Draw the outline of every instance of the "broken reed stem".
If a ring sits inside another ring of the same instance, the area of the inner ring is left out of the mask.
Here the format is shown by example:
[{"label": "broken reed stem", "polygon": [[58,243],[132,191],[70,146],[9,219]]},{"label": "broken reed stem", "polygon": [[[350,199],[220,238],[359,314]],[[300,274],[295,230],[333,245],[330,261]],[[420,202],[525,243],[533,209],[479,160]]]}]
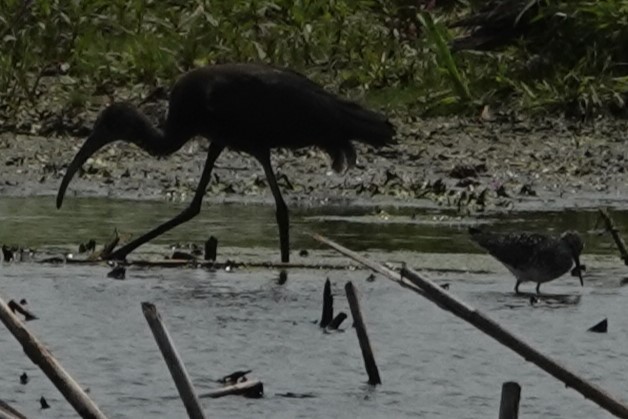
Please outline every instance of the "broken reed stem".
[{"label": "broken reed stem", "polygon": [[204,260],[209,261],[216,261],[217,257],[217,247],[218,243],[217,239],[213,236],[212,236],[205,242],[204,247]]},{"label": "broken reed stem", "polygon": [[327,328],[330,330],[337,330],[347,317],[347,316],[344,312],[340,312],[337,316],[333,318],[333,319],[330,323]]},{"label": "broken reed stem", "polygon": [[333,296],[331,290],[331,284],[329,278],[328,278],[325,283],[323,297],[323,304],[321,320],[320,320],[319,325],[322,329],[326,327],[332,322],[333,318]]},{"label": "broken reed stem", "polygon": [[185,406],[189,417],[193,419],[201,418],[205,418],[195,391],[184,365],[174,345],[166,327],[161,318],[154,304],[147,302],[141,304],[143,313],[147,321],[174,381],[180,396]]},{"label": "broken reed stem", "polygon": [[[525,342],[479,311],[460,300],[430,280],[407,268],[401,268],[401,275],[365,258],[346,248],[326,238],[315,234],[313,238],[333,248],[350,258],[359,262],[366,261],[365,266],[376,267],[377,272],[425,297],[439,306],[471,324],[504,345],[556,378],[616,416],[622,418],[628,419],[628,405],[612,396],[596,385],[577,375],[549,357],[538,351]],[[410,282],[411,286],[406,285],[406,281]]]},{"label": "broken reed stem", "polygon": [[502,388],[499,415],[498,419],[518,419],[519,407],[521,391],[521,386],[515,382],[504,382]]},{"label": "broken reed stem", "polygon": [[352,315],[359,343],[363,357],[365,366],[369,379],[368,383],[372,385],[381,384],[381,380],[377,366],[374,357],[366,329],[361,312],[358,298],[353,285],[349,280],[345,286],[345,291]]},{"label": "broken reed stem", "polygon": [[[214,269],[237,268],[257,268],[280,269],[304,269],[327,270],[344,270],[355,269],[356,265],[319,264],[267,262],[237,262],[232,261],[224,262],[207,261],[200,259],[166,259],[162,260],[129,260],[118,263],[122,266],[151,267],[172,268],[187,267],[191,266]],[[98,265],[107,264],[106,260],[75,259],[59,257],[52,257],[38,261],[38,263],[45,264],[59,264],[63,263],[81,265]]]},{"label": "broken reed stem", "polygon": [[247,397],[260,398],[263,394],[263,383],[258,380],[248,380],[243,382],[242,382],[207,392],[199,395],[200,398],[217,398],[229,395],[243,395]]},{"label": "broken reed stem", "polygon": [[91,400],[83,390],[63,368],[46,347],[32,334],[26,329],[22,323],[12,312],[2,298],[0,298],[0,319],[22,346],[25,353],[47,376],[82,418],[95,418],[102,419],[106,418],[95,403]]},{"label": "broken reed stem", "polygon": [[620,253],[620,257],[627,266],[628,264],[628,251],[625,243],[621,236],[619,235],[619,231],[616,227],[610,215],[606,209],[600,209],[599,212],[604,222],[606,230],[610,233]]}]

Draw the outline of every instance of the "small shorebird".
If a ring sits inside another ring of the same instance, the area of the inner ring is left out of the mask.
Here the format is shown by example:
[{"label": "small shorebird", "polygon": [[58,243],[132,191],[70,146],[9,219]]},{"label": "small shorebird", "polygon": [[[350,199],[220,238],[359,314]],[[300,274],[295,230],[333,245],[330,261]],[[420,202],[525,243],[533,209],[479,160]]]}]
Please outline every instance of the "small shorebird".
[{"label": "small shorebird", "polygon": [[584,243],[578,233],[574,231],[566,231],[559,238],[541,234],[529,233],[495,233],[481,230],[470,226],[469,232],[473,241],[486,250],[506,267],[517,279],[515,292],[519,293],[518,288],[521,282],[537,282],[536,291],[540,295],[540,284],[553,280],[569,272],[575,262],[575,268],[570,272],[574,276],[578,276],[583,287],[582,271],[586,269],[579,261],[579,257],[584,247]]}]

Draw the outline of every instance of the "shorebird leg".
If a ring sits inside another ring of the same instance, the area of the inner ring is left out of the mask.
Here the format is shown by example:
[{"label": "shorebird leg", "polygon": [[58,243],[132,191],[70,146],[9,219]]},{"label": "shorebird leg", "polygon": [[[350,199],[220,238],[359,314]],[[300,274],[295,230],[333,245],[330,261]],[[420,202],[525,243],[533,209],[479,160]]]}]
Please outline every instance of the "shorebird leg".
[{"label": "shorebird leg", "polygon": [[191,219],[200,213],[202,200],[211,177],[211,173],[216,160],[223,150],[223,146],[211,142],[208,152],[204,168],[194,196],[189,206],[178,215],[122,247],[111,254],[108,259],[117,260],[124,260],[128,254],[143,244],[171,229]]},{"label": "shorebird leg", "polygon": [[515,287],[515,293],[518,294],[520,293],[518,289],[519,285],[520,285],[521,281],[517,280]]},{"label": "shorebird leg", "polygon": [[281,255],[281,261],[285,263],[289,262],[289,216],[287,207],[283,199],[272,168],[270,158],[270,150],[266,150],[257,154],[256,157],[263,167],[268,182],[276,203],[276,218],[279,230]]},{"label": "shorebird leg", "polygon": [[579,256],[576,254],[574,254],[574,258],[575,266],[572,272],[572,274],[574,270],[578,276],[582,287],[584,286],[583,280],[582,271],[587,269],[586,268],[585,266],[580,264]]}]

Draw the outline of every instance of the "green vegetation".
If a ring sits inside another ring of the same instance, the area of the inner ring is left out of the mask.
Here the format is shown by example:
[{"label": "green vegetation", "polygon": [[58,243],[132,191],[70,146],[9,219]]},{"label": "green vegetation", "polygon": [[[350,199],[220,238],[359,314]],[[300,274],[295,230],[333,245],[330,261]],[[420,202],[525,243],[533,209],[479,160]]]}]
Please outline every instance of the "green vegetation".
[{"label": "green vegetation", "polygon": [[13,121],[20,111],[36,109],[36,105],[47,99],[68,110],[89,105],[94,96],[131,96],[159,85],[168,85],[179,73],[196,66],[211,63],[242,61],[260,61],[291,67],[348,96],[365,96],[374,104],[426,114],[478,112],[486,103],[500,109],[564,112],[586,115],[608,110],[624,110],[628,81],[628,0],[543,0],[527,2],[516,20],[520,32],[499,49],[487,52],[450,50],[451,40],[466,30],[449,28],[450,23],[477,10],[481,1],[436,1],[437,8],[428,12],[417,9],[424,2],[413,0],[199,0],[184,2],[175,0],[0,0],[0,121]]}]

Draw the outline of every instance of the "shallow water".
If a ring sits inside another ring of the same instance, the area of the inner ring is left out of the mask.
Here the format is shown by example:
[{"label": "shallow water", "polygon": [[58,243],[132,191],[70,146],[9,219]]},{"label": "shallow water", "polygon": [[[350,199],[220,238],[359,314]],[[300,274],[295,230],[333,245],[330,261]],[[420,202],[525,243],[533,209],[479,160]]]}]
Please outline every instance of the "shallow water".
[{"label": "shallow water", "polygon": [[[308,236],[312,231],[332,237],[357,250],[377,249],[393,252],[400,250],[433,253],[481,252],[467,240],[467,227],[479,221],[475,218],[462,216],[451,210],[431,210],[407,208],[360,208],[336,205],[316,208],[291,208],[291,242],[293,250],[319,246]],[[23,198],[5,198],[0,199],[0,240],[4,243],[36,247],[64,247],[75,250],[77,243],[95,239],[100,245],[109,238],[115,228],[124,233],[138,235],[175,215],[185,207],[165,202],[98,199],[66,199],[62,210],[55,210],[53,197]],[[220,247],[248,249],[253,248],[270,252],[269,256],[278,259],[278,236],[273,206],[227,204],[219,205],[206,204],[198,217],[151,242],[162,246],[178,242],[203,242],[211,235],[218,236]],[[577,229],[583,234],[596,227],[597,212],[592,210],[580,211],[530,212],[491,214],[480,218],[479,222],[493,225],[496,230],[535,230],[559,233],[568,229]],[[600,253],[614,252],[613,243],[597,234],[588,234],[586,238],[587,252]],[[628,224],[628,211],[617,211],[612,214],[618,225]]]},{"label": "shallow water", "polygon": [[[365,281],[368,271],[291,270],[285,285],[276,284],[276,271],[262,269],[211,272],[201,269],[128,269],[125,282],[106,279],[107,266],[53,266],[30,263],[3,263],[0,269],[0,291],[5,300],[27,298],[30,308],[41,318],[28,325],[110,417],[186,417],[184,409],[139,307],[143,300],[157,304],[199,393],[217,386],[214,380],[238,369],[253,368],[252,377],[264,381],[265,397],[259,401],[234,397],[201,400],[207,414],[216,417],[386,417],[481,418],[497,416],[501,383],[512,379],[522,385],[521,417],[603,418],[612,416],[477,330],[425,300],[380,277],[373,282]],[[450,283],[452,292],[577,372],[627,401],[628,324],[624,320],[628,287],[619,285],[628,272],[618,261],[608,237],[585,233],[587,252],[582,258],[588,269],[584,289],[569,275],[543,286],[543,292],[578,296],[563,304],[550,299],[534,305],[512,293],[514,280],[502,266],[470,245],[465,230],[472,220],[434,211],[346,209],[332,208],[292,210],[293,261],[345,260],[313,243],[306,233],[315,230],[380,261],[406,261],[438,281]],[[70,250],[79,242],[94,238],[102,242],[116,225],[121,231],[138,233],[175,213],[173,204],[72,199],[62,211],[52,210],[52,198],[40,199],[3,199],[0,203],[0,241],[48,249]],[[272,207],[232,206],[206,206],[199,217],[143,249],[147,253],[167,253],[170,242],[204,241],[210,233],[218,237],[220,258],[278,260],[277,236]],[[30,417],[75,417],[71,409],[42,373],[24,355],[17,341],[7,332],[1,332],[0,395]],[[355,332],[344,324],[345,333],[324,334],[313,322],[320,317],[323,282],[328,276],[333,282],[336,310],[349,312],[342,286],[351,279],[360,291],[362,308],[384,384],[372,390],[367,384]],[[501,229],[578,229],[583,233],[595,227],[594,212],[527,213],[481,219]],[[609,320],[609,334],[590,334],[585,330],[606,316]],[[280,397],[287,392],[312,394],[314,398],[298,399]],[[38,400],[43,394],[53,408],[41,412]],[[31,379],[25,387],[19,383],[19,375],[25,371]],[[301,247],[312,250],[308,258],[296,256]],[[618,213],[615,218],[619,225],[628,214]]]}]

